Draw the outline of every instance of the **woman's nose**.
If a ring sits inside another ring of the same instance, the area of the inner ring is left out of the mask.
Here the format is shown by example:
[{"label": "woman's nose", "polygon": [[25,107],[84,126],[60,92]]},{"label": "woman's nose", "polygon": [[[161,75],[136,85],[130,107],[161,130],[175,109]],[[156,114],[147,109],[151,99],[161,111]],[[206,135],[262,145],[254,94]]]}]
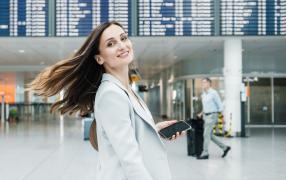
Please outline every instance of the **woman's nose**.
[{"label": "woman's nose", "polygon": [[118,48],[121,50],[125,48],[126,46],[127,45],[123,42],[119,42],[118,44]]}]

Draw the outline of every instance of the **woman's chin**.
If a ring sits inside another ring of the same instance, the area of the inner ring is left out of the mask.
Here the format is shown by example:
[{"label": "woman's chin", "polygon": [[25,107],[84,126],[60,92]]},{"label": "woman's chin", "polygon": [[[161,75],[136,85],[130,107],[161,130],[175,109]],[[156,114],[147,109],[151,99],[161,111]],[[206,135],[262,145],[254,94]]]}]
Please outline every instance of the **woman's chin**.
[{"label": "woman's chin", "polygon": [[126,58],[119,58],[118,61],[125,62],[127,64],[131,63],[133,60],[133,58],[128,58],[130,57]]},{"label": "woman's chin", "polygon": [[133,62],[133,58],[130,58],[128,62],[129,63]]}]

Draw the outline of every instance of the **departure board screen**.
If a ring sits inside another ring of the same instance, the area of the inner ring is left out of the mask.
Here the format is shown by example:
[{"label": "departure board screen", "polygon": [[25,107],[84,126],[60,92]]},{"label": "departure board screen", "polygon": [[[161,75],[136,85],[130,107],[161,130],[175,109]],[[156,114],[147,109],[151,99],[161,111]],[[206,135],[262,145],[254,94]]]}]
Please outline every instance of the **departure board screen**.
[{"label": "departure board screen", "polygon": [[122,24],[127,32],[131,32],[131,0],[56,0],[56,36],[87,36],[91,32],[93,28],[103,22],[115,20]]},{"label": "departure board screen", "polygon": [[[211,36],[215,35],[232,36],[243,36],[252,35],[256,36],[273,35],[286,35],[286,0],[221,0],[217,1],[213,0],[0,0],[0,36],[30,36],[86,36],[98,25],[103,22],[114,20],[120,22],[129,34],[141,36]],[[136,30],[131,28],[136,26]]]},{"label": "departure board screen", "polygon": [[48,36],[48,0],[0,0],[0,36]]},{"label": "departure board screen", "polygon": [[141,36],[205,36],[214,35],[214,0],[138,0],[138,35]]},{"label": "departure board screen", "polygon": [[221,0],[221,35],[286,35],[286,0]]}]

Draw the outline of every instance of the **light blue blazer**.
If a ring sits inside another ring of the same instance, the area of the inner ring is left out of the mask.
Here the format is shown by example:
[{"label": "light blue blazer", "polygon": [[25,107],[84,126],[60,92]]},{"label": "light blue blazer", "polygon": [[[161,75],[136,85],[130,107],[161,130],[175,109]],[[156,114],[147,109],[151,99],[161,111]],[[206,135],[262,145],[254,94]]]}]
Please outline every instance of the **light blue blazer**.
[{"label": "light blue blazer", "polygon": [[141,98],[137,95],[143,107],[132,97],[128,93],[120,81],[110,74],[104,73],[103,77],[95,98],[94,109],[94,113],[97,124],[97,134],[99,150],[98,154],[99,160],[96,172],[97,180],[170,180],[171,176],[165,147],[158,134],[151,113]]}]

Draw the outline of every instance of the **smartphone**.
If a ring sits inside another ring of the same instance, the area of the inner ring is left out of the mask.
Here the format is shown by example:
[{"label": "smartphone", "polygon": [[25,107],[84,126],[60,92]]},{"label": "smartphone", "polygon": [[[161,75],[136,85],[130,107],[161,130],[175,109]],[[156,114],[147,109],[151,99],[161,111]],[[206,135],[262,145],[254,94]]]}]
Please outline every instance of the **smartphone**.
[{"label": "smartphone", "polygon": [[187,123],[184,121],[179,121],[167,127],[160,130],[159,133],[161,136],[167,139],[171,139],[173,135],[176,135],[176,132],[180,132],[185,131],[192,128],[191,127],[188,123]]}]

